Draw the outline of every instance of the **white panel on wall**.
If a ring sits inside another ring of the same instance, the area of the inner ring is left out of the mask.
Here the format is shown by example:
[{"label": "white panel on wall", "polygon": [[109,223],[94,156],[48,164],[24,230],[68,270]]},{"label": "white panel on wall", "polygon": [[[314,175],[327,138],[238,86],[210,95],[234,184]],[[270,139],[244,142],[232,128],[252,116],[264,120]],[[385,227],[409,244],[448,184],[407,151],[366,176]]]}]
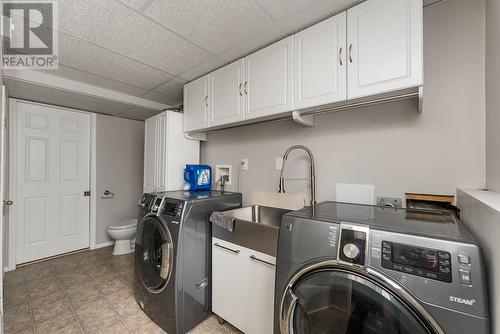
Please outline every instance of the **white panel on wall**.
[{"label": "white panel on wall", "polygon": [[47,181],[48,165],[48,145],[49,141],[48,138],[32,137],[26,137],[26,183],[33,182]]},{"label": "white panel on wall", "polygon": [[47,240],[48,238],[49,207],[49,197],[34,197],[25,199],[25,208],[24,212],[25,216],[25,245],[33,244],[34,243]]},{"label": "white panel on wall", "polygon": [[78,179],[78,166],[79,162],[78,155],[78,140],[71,140],[65,139],[61,141],[61,172],[61,180],[65,181],[74,180]]},{"label": "white panel on wall", "polygon": [[61,237],[70,236],[77,234],[78,230],[79,214],[78,210],[79,208],[79,195],[75,194],[70,195],[64,195],[60,196],[60,233]]},{"label": "white panel on wall", "polygon": [[374,192],[374,185],[352,184],[336,183],[336,202],[354,203],[359,204],[372,205],[375,203]]}]

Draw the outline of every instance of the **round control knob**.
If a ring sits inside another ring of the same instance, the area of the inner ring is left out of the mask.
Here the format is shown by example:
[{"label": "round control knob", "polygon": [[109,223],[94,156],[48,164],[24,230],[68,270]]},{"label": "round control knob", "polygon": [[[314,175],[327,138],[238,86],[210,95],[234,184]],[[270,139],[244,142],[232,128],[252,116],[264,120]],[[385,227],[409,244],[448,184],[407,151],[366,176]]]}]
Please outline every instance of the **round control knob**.
[{"label": "round control knob", "polygon": [[351,259],[355,259],[359,256],[360,252],[359,248],[354,244],[350,243],[344,245],[343,250],[344,255],[348,258]]}]

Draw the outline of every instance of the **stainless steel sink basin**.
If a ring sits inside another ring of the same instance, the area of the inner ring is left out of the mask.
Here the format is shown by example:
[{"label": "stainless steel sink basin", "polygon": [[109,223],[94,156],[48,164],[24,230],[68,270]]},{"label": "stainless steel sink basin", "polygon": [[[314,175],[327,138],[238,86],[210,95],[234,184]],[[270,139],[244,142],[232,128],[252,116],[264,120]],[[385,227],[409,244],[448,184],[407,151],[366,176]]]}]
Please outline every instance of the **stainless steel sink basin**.
[{"label": "stainless steel sink basin", "polygon": [[217,238],[248,248],[273,256],[276,256],[278,236],[282,216],[292,210],[256,205],[241,208],[223,212],[224,215],[235,218],[234,229],[230,232],[214,224],[212,230],[213,237]]},{"label": "stainless steel sink basin", "polygon": [[285,209],[256,205],[252,205],[254,206],[245,207],[224,212],[224,215],[230,216],[236,218],[237,222],[242,221],[250,222],[277,228],[280,228],[281,219],[284,214],[290,211]]}]

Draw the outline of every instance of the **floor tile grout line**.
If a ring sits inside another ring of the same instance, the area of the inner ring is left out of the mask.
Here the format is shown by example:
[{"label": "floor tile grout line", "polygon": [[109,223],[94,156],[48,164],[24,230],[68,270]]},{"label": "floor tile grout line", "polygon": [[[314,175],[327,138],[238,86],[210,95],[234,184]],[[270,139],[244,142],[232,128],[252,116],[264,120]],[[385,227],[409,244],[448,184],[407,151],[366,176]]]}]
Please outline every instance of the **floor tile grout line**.
[{"label": "floor tile grout line", "polygon": [[52,263],[51,265],[52,269],[54,272],[56,276],[57,281],[64,295],[72,313],[77,323],[79,329],[82,334],[84,333],[83,329],[81,325],[74,309],[65,290],[57,272],[54,267]]},{"label": "floor tile grout line", "polygon": [[[93,281],[92,284],[102,296],[106,302],[113,310],[117,315],[120,321],[131,334],[133,333],[132,331],[127,325],[124,320],[116,309],[111,303],[108,299],[107,297],[99,287]],[[99,257],[99,260],[103,263],[101,264],[106,265],[101,257]],[[120,278],[121,279],[122,279],[121,275]]]},{"label": "floor tile grout line", "polygon": [[31,323],[33,331],[34,334],[36,333],[36,329],[35,324],[33,312],[31,304],[31,297],[30,293],[28,280],[26,270],[23,270],[22,274],[23,274],[24,283],[26,291],[26,295],[28,303],[29,313],[30,313]]}]

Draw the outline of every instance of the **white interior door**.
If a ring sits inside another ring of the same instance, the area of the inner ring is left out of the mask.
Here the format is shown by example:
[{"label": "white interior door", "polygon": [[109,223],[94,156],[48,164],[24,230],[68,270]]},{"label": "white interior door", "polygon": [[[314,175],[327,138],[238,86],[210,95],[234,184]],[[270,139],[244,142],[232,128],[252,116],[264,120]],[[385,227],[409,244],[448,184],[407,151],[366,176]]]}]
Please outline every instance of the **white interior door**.
[{"label": "white interior door", "polygon": [[15,154],[14,166],[16,170],[15,186],[17,194],[14,205],[16,221],[16,263],[22,263],[63,253],[89,247],[89,197],[83,193],[90,190],[90,115],[88,114],[49,106],[14,100],[10,111],[16,117],[13,121],[16,133],[13,150]]}]

